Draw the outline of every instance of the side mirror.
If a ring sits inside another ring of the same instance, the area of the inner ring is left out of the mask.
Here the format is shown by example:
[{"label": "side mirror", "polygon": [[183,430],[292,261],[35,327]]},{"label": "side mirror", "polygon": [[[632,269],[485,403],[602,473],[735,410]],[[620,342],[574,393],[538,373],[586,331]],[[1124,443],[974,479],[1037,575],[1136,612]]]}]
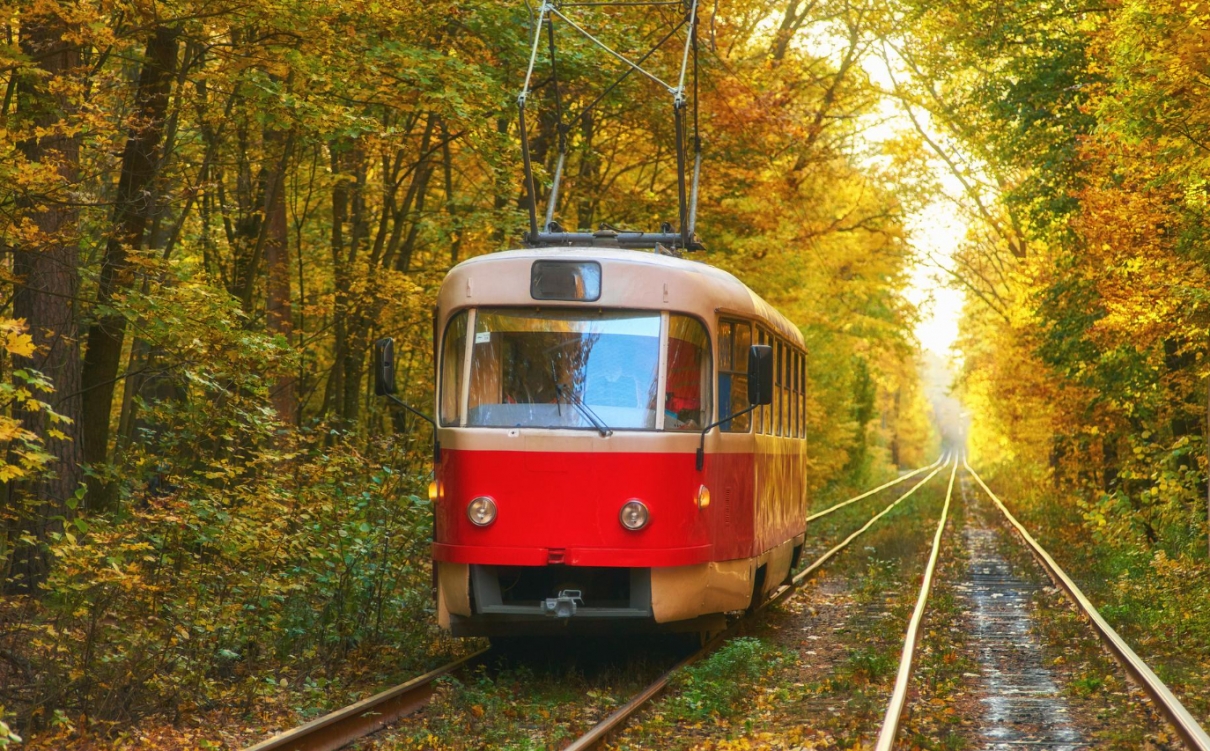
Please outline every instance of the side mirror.
[{"label": "side mirror", "polygon": [[386,337],[375,341],[373,356],[373,364],[375,383],[375,395],[382,396],[396,393],[394,342],[393,338]]},{"label": "side mirror", "polygon": [[751,406],[762,406],[771,404],[773,400],[774,366],[774,356],[773,347],[769,345],[754,344],[749,348],[748,363],[748,401]]}]

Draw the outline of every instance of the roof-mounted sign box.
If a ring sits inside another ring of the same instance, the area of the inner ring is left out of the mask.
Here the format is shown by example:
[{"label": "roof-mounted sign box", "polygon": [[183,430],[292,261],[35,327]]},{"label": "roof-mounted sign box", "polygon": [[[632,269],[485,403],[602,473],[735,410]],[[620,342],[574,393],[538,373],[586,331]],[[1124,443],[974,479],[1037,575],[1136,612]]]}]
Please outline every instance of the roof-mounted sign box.
[{"label": "roof-mounted sign box", "polygon": [[531,270],[531,297],[536,300],[547,300],[592,302],[598,300],[601,294],[601,268],[598,262],[590,261],[538,260],[533,263]]}]

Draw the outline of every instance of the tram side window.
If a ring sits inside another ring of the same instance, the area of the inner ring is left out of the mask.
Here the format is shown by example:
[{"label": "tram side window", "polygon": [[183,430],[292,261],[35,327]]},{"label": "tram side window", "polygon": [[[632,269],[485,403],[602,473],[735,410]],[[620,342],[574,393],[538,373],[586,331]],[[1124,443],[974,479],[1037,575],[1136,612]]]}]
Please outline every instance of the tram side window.
[{"label": "tram side window", "polygon": [[785,393],[785,419],[788,425],[786,433],[791,438],[799,438],[799,421],[795,420],[795,409],[798,403],[794,385],[794,375],[799,369],[799,354],[792,348],[788,346],[785,350]]},{"label": "tram side window", "polygon": [[800,351],[794,359],[794,419],[799,429],[796,434],[801,438],[807,434],[806,422],[802,420],[802,407],[806,400],[805,396],[802,392],[802,354]]},{"label": "tram side window", "polygon": [[795,437],[793,414],[793,384],[794,360],[795,352],[788,344],[785,349],[786,356],[783,368],[783,391],[784,397],[783,408],[785,429],[783,434],[789,437]]},{"label": "tram side window", "polygon": [[461,397],[466,345],[467,313],[463,311],[451,318],[447,325],[443,343],[441,366],[441,400],[440,421],[442,426],[458,426],[461,421]]},{"label": "tram side window", "polygon": [[672,314],[669,318],[667,378],[664,408],[664,430],[699,430],[710,422],[712,386],[712,361],[709,336],[703,324],[695,318],[683,315]]},{"label": "tram side window", "polygon": [[791,395],[791,407],[790,411],[792,426],[791,435],[796,438],[800,437],[801,424],[799,418],[799,406],[801,401],[799,390],[800,386],[798,378],[800,353],[796,351],[792,351],[792,355],[790,363],[791,371],[790,375]]},{"label": "tram side window", "polygon": [[[719,419],[724,418],[748,408],[747,391],[748,378],[747,374],[748,354],[751,343],[751,324],[733,321],[722,321],[720,325],[719,348]],[[726,432],[747,433],[751,427],[750,412],[725,422],[719,427]]]},{"label": "tram side window", "polygon": [[[772,425],[771,421],[772,411],[771,405],[766,405],[757,409],[756,432],[764,434],[771,434],[772,430]],[[770,337],[765,330],[758,328],[757,337],[759,344],[767,345],[771,344]]]},{"label": "tram side window", "polygon": [[794,351],[788,343],[785,347],[785,360],[783,366],[783,415],[784,435],[790,437],[794,436],[792,411],[793,401],[793,387],[792,379]]},{"label": "tram side window", "polygon": [[806,366],[806,353],[800,355],[799,370],[800,392],[800,406],[799,410],[801,430],[800,437],[807,438],[807,389]]},{"label": "tram side window", "polygon": [[785,359],[785,349],[783,343],[779,340],[775,340],[775,376],[773,414],[773,435],[784,435],[784,423],[782,415],[784,401],[783,382],[783,374]]}]

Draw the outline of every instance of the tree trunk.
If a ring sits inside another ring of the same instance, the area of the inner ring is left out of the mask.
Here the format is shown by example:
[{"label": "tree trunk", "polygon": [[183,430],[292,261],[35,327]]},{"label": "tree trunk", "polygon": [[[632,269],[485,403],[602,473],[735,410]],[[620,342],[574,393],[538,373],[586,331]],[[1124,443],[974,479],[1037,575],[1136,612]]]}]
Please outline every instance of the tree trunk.
[{"label": "tree trunk", "polygon": [[599,159],[593,149],[594,123],[593,113],[585,113],[582,117],[581,127],[582,143],[582,154],[575,188],[579,194],[577,205],[577,214],[576,227],[582,231],[591,231],[593,222],[599,187]]},{"label": "tree trunk", "polygon": [[30,591],[43,581],[49,569],[50,557],[43,544],[48,534],[61,529],[61,519],[68,514],[67,500],[78,490],[82,475],[80,460],[80,360],[74,304],[78,291],[78,211],[69,198],[78,180],[79,140],[62,125],[72,105],[57,83],[79,67],[79,50],[64,38],[68,30],[61,19],[53,15],[23,16],[20,49],[45,75],[21,70],[17,86],[18,108],[22,129],[43,134],[20,143],[20,150],[29,162],[53,166],[57,176],[56,195],[27,197],[19,207],[24,219],[37,229],[36,237],[25,237],[13,249],[13,273],[17,279],[12,304],[14,317],[26,320],[37,349],[32,358],[14,357],[14,367],[37,369],[48,378],[55,391],[46,397],[56,411],[73,422],[53,424],[66,438],[49,437],[50,421],[45,411],[14,410],[25,428],[45,438],[47,451],[53,456],[48,474],[29,483],[9,483],[9,505],[18,522],[8,533],[14,541],[27,534],[38,541],[31,545],[15,543],[8,577],[3,583],[6,591]]},{"label": "tree trunk", "polygon": [[[265,136],[266,154],[283,153],[277,170],[266,176],[264,216],[264,254],[266,265],[266,325],[269,333],[283,337],[288,344],[293,344],[293,318],[291,302],[291,269],[288,241],[288,227],[285,196],[285,176],[290,142],[280,131],[266,130]],[[284,423],[293,425],[298,423],[296,378],[291,374],[278,375],[272,390],[272,403],[279,419]]]},{"label": "tree trunk", "polygon": [[[146,228],[155,210],[153,185],[159,168],[161,139],[177,55],[177,30],[158,25],[148,42],[138,84],[135,112],[123,155],[110,236],[106,242],[96,297],[102,311],[88,331],[81,386],[83,399],[82,416],[83,460],[92,466],[103,464],[107,458],[113,400],[123,346],[126,321],[122,313],[106,310],[122,292],[130,288],[133,280],[129,262],[131,252],[141,249]],[[95,508],[112,507],[115,500],[98,477],[89,477],[88,503]]]},{"label": "tree trunk", "polygon": [[344,357],[347,350],[347,319],[349,304],[349,270],[346,264],[344,248],[344,225],[347,219],[349,200],[348,182],[344,177],[344,155],[349,146],[346,142],[334,141],[330,146],[332,171],[336,178],[332,191],[332,222],[330,245],[335,292],[335,303],[333,315],[333,362],[325,389],[323,412],[325,416],[332,410],[337,411],[337,423],[343,427],[343,393]]}]

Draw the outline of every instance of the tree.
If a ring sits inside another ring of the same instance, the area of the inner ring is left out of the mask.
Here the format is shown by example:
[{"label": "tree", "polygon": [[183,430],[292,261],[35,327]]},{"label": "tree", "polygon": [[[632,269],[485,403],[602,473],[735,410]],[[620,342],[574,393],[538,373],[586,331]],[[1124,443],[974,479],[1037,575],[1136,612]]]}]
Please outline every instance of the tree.
[{"label": "tree", "polygon": [[45,545],[50,534],[57,531],[83,476],[80,451],[81,379],[76,317],[79,283],[78,212],[76,191],[79,181],[79,139],[73,128],[73,94],[80,65],[79,50],[70,39],[67,23],[54,10],[40,9],[21,16],[20,46],[30,64],[19,71],[16,83],[20,164],[18,171],[29,186],[16,203],[16,213],[8,240],[15,281],[12,304],[13,316],[28,325],[35,349],[30,355],[14,355],[14,366],[43,372],[54,392],[49,398],[54,414],[31,404],[15,407],[25,431],[46,438],[46,449],[53,458],[49,475],[33,481],[8,483],[7,504],[18,519],[8,538],[15,543],[5,588],[28,591],[44,579],[51,563]]}]

